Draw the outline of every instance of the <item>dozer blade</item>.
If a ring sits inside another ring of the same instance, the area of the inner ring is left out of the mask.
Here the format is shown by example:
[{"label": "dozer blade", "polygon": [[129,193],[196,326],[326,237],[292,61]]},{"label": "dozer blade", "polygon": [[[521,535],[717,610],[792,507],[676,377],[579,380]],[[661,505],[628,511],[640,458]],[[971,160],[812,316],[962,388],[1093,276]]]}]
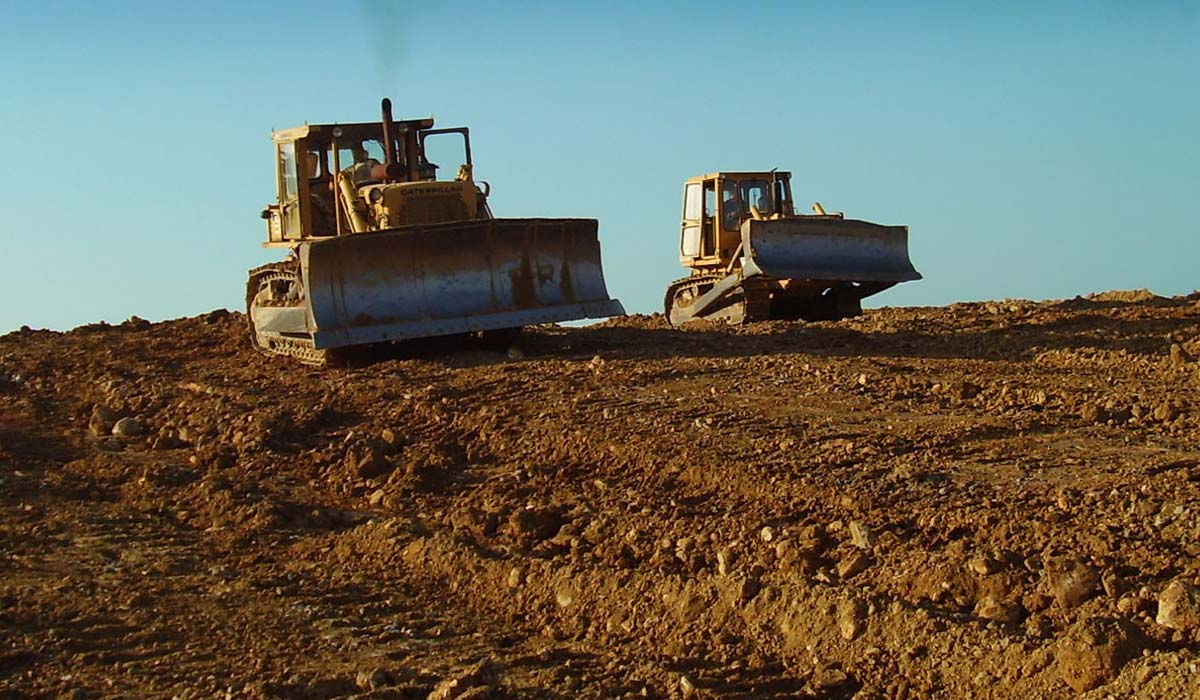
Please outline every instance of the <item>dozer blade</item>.
[{"label": "dozer blade", "polygon": [[415,226],[349,235],[299,246],[301,281],[307,303],[303,329],[291,329],[308,334],[315,349],[518,327],[533,324],[624,315],[620,302],[609,298],[602,273],[596,219],[497,219]]},{"label": "dozer blade", "polygon": [[908,254],[908,232],[906,226],[886,226],[858,220],[796,217],[776,220],[747,220],[742,227],[744,266],[746,276],[762,274],[775,279],[809,280],[865,284],[883,283],[883,288],[899,282],[918,280],[922,277],[913,267]]}]

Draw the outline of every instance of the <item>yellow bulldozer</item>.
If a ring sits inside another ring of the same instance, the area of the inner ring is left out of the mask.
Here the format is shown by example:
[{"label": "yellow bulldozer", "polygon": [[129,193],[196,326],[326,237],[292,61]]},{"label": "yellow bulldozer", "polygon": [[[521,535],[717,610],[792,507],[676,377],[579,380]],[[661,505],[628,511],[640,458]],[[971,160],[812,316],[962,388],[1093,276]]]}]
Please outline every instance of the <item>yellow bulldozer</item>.
[{"label": "yellow bulldozer", "polygon": [[[320,366],[331,361],[343,348],[424,337],[471,334],[507,339],[527,325],[624,315],[620,302],[609,297],[603,279],[596,219],[558,218],[495,219],[488,205],[489,184],[474,181],[468,128],[434,128],[433,118],[394,120],[390,101],[384,98],[379,122],[307,125],[273,132],[278,198],[261,212],[268,225],[266,247],[289,249],[288,259],[251,270],[245,294],[252,338],[258,349]],[[440,178],[426,148],[436,141],[461,156],[454,178]]]},{"label": "yellow bulldozer", "polygon": [[883,225],[845,218],[841,213],[828,213],[817,203],[812,214],[795,213],[788,171],[717,172],[688,179],[685,183],[679,259],[691,274],[670,284],[665,294],[664,311],[672,326],[699,319],[719,320],[734,324],[771,319],[833,320],[862,314],[861,299],[901,282],[922,279],[909,260],[907,227]]}]

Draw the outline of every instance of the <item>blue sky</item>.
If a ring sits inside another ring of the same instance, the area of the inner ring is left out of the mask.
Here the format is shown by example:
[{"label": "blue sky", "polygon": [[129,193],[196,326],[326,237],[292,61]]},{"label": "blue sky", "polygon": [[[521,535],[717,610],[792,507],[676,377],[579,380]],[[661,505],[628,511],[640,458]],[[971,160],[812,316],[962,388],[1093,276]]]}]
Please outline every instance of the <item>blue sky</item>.
[{"label": "blue sky", "polygon": [[477,177],[493,184],[492,209],[499,216],[579,216],[599,218],[608,289],[633,312],[658,311],[666,283],[684,274],[676,258],[682,180],[705,171],[779,168],[792,170],[798,203],[818,202],[853,217],[910,227],[910,255],[926,280],[897,287],[871,300],[883,305],[931,305],[990,298],[1062,298],[1106,289],[1148,287],[1161,294],[1183,294],[1200,286],[1194,268],[1200,257],[1200,5],[1194,2],[1035,2],[950,3],[792,2],[570,3],[393,3],[378,1],[356,3],[8,3],[0,29],[0,114],[10,158],[0,177],[0,239],[5,255],[0,333],[24,325],[62,329],[97,320],[118,322],[134,314],[157,321],[242,304],[245,270],[281,256],[258,246],[265,233],[257,212],[275,196],[270,130],[306,122],[373,120],[380,96],[392,97],[399,117],[435,115],[440,126],[470,125]]}]

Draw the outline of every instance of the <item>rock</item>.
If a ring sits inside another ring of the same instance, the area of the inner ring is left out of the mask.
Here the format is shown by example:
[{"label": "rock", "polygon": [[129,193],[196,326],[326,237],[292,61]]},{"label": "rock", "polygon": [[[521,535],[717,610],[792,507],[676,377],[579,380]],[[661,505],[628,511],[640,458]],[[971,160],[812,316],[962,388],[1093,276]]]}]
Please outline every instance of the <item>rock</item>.
[{"label": "rock", "polygon": [[976,556],[968,561],[967,568],[973,572],[981,576],[987,576],[998,572],[1001,567],[1000,562],[990,557],[984,556]]},{"label": "rock", "polygon": [[563,585],[555,591],[555,601],[560,608],[566,608],[575,604],[577,600],[577,595],[575,589],[568,585]]},{"label": "rock", "polygon": [[180,448],[184,445],[179,439],[174,431],[167,430],[163,430],[154,439],[151,444],[153,450],[167,450]]},{"label": "rock", "polygon": [[1139,685],[1144,685],[1152,679],[1158,673],[1157,669],[1149,665],[1145,665],[1140,668],[1135,675],[1135,682]]},{"label": "rock", "polygon": [[1049,591],[1059,606],[1066,610],[1075,608],[1093,596],[1101,585],[1100,577],[1096,569],[1081,559],[1064,557],[1050,559],[1046,564],[1046,581]]},{"label": "rock", "polygon": [[563,516],[553,509],[521,508],[512,513],[508,522],[508,529],[511,535],[521,543],[526,545],[545,540],[555,536],[563,524]]},{"label": "rock", "polygon": [[371,691],[386,687],[393,684],[392,675],[381,669],[374,669],[369,671],[359,671],[356,677],[356,685],[361,689],[365,691]]},{"label": "rock", "polygon": [[99,437],[111,435],[113,427],[119,418],[118,414],[114,411],[106,406],[98,404],[94,406],[89,422],[89,429],[93,436]]},{"label": "rock", "polygon": [[1086,403],[1079,409],[1079,416],[1086,422],[1099,424],[1107,422],[1108,418],[1107,412],[1099,405],[1092,403]]},{"label": "rock", "polygon": [[738,582],[738,597],[743,602],[748,602],[754,598],[759,592],[762,586],[759,580],[752,577],[748,577]]},{"label": "rock", "polygon": [[1177,579],[1170,583],[1158,597],[1158,610],[1155,620],[1158,625],[1172,629],[1186,631],[1200,629],[1200,589],[1184,581]]},{"label": "rock", "polygon": [[839,562],[837,566],[838,577],[844,580],[852,577],[866,570],[871,565],[872,561],[869,555],[864,552],[855,552],[855,553]]},{"label": "rock", "polygon": [[1182,346],[1177,343],[1173,343],[1170,347],[1169,353],[1172,365],[1179,367],[1194,361],[1194,358]]},{"label": "rock", "polygon": [[214,309],[203,316],[203,319],[206,324],[214,324],[228,317],[230,313],[227,309],[221,308],[219,309]]},{"label": "rock", "polygon": [[873,548],[875,540],[874,534],[868,526],[858,521],[851,521],[848,528],[854,545],[864,550],[869,550]]},{"label": "rock", "polygon": [[1179,415],[1179,411],[1178,407],[1168,401],[1163,401],[1153,411],[1153,418],[1157,421],[1166,423],[1174,420]]},{"label": "rock", "polygon": [[1024,628],[1026,636],[1032,639],[1045,639],[1053,636],[1055,630],[1052,622],[1047,616],[1034,613],[1025,618],[1024,624]]},{"label": "rock", "polygon": [[1102,576],[1102,588],[1105,594],[1109,597],[1115,599],[1119,598],[1124,591],[1124,581],[1112,571],[1107,571]]},{"label": "rock", "polygon": [[764,526],[760,531],[759,536],[762,541],[769,543],[775,539],[775,532],[773,528],[769,526]]},{"label": "rock", "polygon": [[1103,292],[1088,294],[1086,298],[1093,301],[1102,302],[1112,302],[1135,303],[1144,302],[1160,298],[1148,289],[1138,289],[1136,290],[1114,290]]},{"label": "rock", "polygon": [[1136,626],[1127,620],[1093,617],[1072,626],[1062,640],[1058,642],[1055,655],[1060,678],[1077,693],[1082,693],[1115,679],[1124,665],[1140,654],[1145,645],[1144,637]]},{"label": "rock", "polygon": [[679,685],[682,696],[686,699],[693,697],[696,692],[696,687],[693,681],[686,675],[680,675],[679,680]]},{"label": "rock", "polygon": [[135,437],[145,433],[145,427],[138,419],[130,417],[120,418],[112,427],[112,435],[119,437]]},{"label": "rock", "polygon": [[488,690],[496,684],[496,673],[493,661],[489,658],[485,658],[474,665],[455,673],[439,682],[431,693],[427,696],[428,700],[453,700],[471,698],[478,700],[490,696],[490,692],[481,695],[480,687]]},{"label": "rock", "polygon": [[716,553],[717,567],[719,575],[727,577],[730,573],[734,559],[733,553],[728,549],[722,548]]},{"label": "rock", "polygon": [[456,700],[490,700],[493,696],[492,689],[487,686],[476,686],[467,689],[457,696]]},{"label": "rock", "polygon": [[381,441],[390,447],[396,447],[399,441],[397,436],[394,431],[388,428],[386,428],[381,431],[380,436]]},{"label": "rock", "polygon": [[353,460],[353,472],[360,478],[369,479],[384,475],[392,471],[392,466],[383,454],[374,449],[368,449],[362,457],[354,458],[352,454],[348,455],[348,460]]},{"label": "rock", "polygon": [[525,581],[525,573],[521,567],[514,566],[509,573],[506,580],[508,587],[513,588],[517,588]]},{"label": "rock", "polygon": [[1007,624],[1014,624],[1020,621],[1024,612],[1022,606],[1018,603],[1000,600],[993,596],[988,595],[978,599],[974,612],[977,617],[986,620],[1000,622]]},{"label": "rock", "polygon": [[384,502],[387,495],[383,489],[377,489],[371,493],[368,499],[369,506],[376,507],[381,506]]},{"label": "rock", "polygon": [[842,670],[835,668],[829,668],[816,671],[813,675],[811,680],[811,684],[814,688],[824,691],[834,690],[843,686],[848,682],[849,676]]},{"label": "rock", "polygon": [[981,391],[981,387],[971,382],[962,382],[954,387],[952,391],[952,396],[962,401],[969,400],[978,396]]},{"label": "rock", "polygon": [[847,640],[852,640],[859,636],[866,628],[867,604],[858,598],[849,598],[840,602],[837,609],[839,631],[842,637]]}]

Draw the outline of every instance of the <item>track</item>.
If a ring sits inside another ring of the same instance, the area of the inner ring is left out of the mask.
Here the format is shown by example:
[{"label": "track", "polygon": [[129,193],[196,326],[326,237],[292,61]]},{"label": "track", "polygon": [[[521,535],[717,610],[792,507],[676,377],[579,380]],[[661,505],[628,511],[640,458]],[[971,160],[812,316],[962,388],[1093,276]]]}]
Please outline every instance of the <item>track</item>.
[{"label": "track", "polygon": [[[716,321],[722,321],[733,325],[758,321],[770,320],[770,291],[757,280],[749,279],[729,292],[719,305],[699,318]],[[692,275],[675,281],[668,286],[664,300],[664,313],[674,326],[684,321],[684,312],[688,306],[725,277],[720,274]]]},{"label": "track", "polygon": [[[330,350],[314,348],[311,339],[288,337],[272,333],[259,333],[254,326],[253,311],[255,304],[273,303],[303,304],[303,290],[299,274],[299,264],[295,259],[282,262],[267,264],[250,271],[247,284],[246,303],[246,315],[250,337],[255,347],[268,354],[293,358],[311,366],[321,367],[337,364],[342,356]],[[272,291],[272,286],[286,288],[285,292]],[[292,296],[294,299],[278,300],[282,296]]]}]

